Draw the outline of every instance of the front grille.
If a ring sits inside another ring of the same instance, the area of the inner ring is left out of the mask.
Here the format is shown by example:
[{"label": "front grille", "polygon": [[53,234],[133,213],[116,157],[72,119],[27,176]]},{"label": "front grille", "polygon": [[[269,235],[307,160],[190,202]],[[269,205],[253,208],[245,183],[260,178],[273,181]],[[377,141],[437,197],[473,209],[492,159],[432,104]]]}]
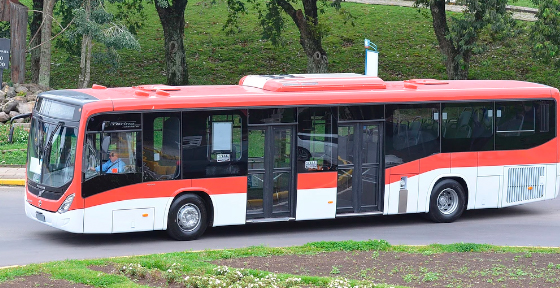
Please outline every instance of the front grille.
[{"label": "front grille", "polygon": [[39,197],[41,197],[45,199],[54,200],[59,200],[62,196],[68,187],[69,183],[59,188],[51,188],[45,187],[45,189],[42,189],[38,187],[38,185],[33,182],[28,178],[27,184],[27,188],[29,192]]}]

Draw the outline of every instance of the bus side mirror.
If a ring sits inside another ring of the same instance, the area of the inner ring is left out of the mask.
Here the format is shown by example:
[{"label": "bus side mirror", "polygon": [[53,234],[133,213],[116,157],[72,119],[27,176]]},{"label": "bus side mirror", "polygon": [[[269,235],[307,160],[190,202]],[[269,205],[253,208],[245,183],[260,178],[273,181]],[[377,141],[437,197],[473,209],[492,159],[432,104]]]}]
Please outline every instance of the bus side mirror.
[{"label": "bus side mirror", "polygon": [[22,118],[26,118],[31,117],[32,113],[24,113],[26,114],[21,114],[14,117],[9,120],[10,130],[8,136],[8,143],[13,143],[13,133],[14,129],[13,122],[14,120]]}]

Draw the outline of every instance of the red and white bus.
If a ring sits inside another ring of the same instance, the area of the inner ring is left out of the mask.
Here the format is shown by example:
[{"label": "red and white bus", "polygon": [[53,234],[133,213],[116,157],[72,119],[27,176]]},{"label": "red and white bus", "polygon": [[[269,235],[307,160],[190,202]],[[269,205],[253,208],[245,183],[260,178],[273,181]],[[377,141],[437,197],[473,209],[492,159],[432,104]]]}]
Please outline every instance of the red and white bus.
[{"label": "red and white bus", "polygon": [[77,233],[115,233],[166,229],[174,239],[189,240],[199,237],[207,227],[276,221],[296,221],[370,215],[388,215],[406,213],[425,213],[436,222],[453,222],[467,209],[498,208],[555,198],[558,194],[560,179],[557,107],[559,90],[544,85],[517,81],[442,81],[427,79],[387,82],[375,77],[353,74],[246,76],[236,85],[175,87],[162,85],[111,88],[95,85],[90,89],[51,91],[40,94],[33,113],[29,142],[25,210],[28,217],[60,229]]}]

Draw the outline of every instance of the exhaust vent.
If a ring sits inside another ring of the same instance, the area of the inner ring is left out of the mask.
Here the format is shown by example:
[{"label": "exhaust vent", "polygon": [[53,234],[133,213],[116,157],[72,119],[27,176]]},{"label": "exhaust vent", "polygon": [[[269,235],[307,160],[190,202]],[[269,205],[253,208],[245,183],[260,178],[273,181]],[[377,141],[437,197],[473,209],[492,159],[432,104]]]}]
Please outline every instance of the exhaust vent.
[{"label": "exhaust vent", "polygon": [[544,197],[545,181],[545,167],[541,166],[524,166],[522,167],[514,167],[508,168],[508,177],[506,203],[512,203],[521,202],[529,200],[539,199]]}]

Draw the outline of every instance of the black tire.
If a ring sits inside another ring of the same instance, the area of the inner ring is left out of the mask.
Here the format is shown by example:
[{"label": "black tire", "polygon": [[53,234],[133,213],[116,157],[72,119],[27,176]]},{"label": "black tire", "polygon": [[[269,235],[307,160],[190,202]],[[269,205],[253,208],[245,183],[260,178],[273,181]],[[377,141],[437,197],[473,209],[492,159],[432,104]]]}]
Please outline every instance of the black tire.
[{"label": "black tire", "polygon": [[428,216],[432,221],[440,223],[449,223],[458,219],[464,211],[466,207],[466,195],[463,186],[454,180],[446,179],[436,184],[431,193]]},{"label": "black tire", "polygon": [[175,199],[172,204],[169,211],[167,230],[169,236],[177,240],[185,241],[197,239],[199,237],[204,233],[207,227],[208,223],[207,208],[206,210],[205,202],[199,196],[192,194],[184,194]]}]

